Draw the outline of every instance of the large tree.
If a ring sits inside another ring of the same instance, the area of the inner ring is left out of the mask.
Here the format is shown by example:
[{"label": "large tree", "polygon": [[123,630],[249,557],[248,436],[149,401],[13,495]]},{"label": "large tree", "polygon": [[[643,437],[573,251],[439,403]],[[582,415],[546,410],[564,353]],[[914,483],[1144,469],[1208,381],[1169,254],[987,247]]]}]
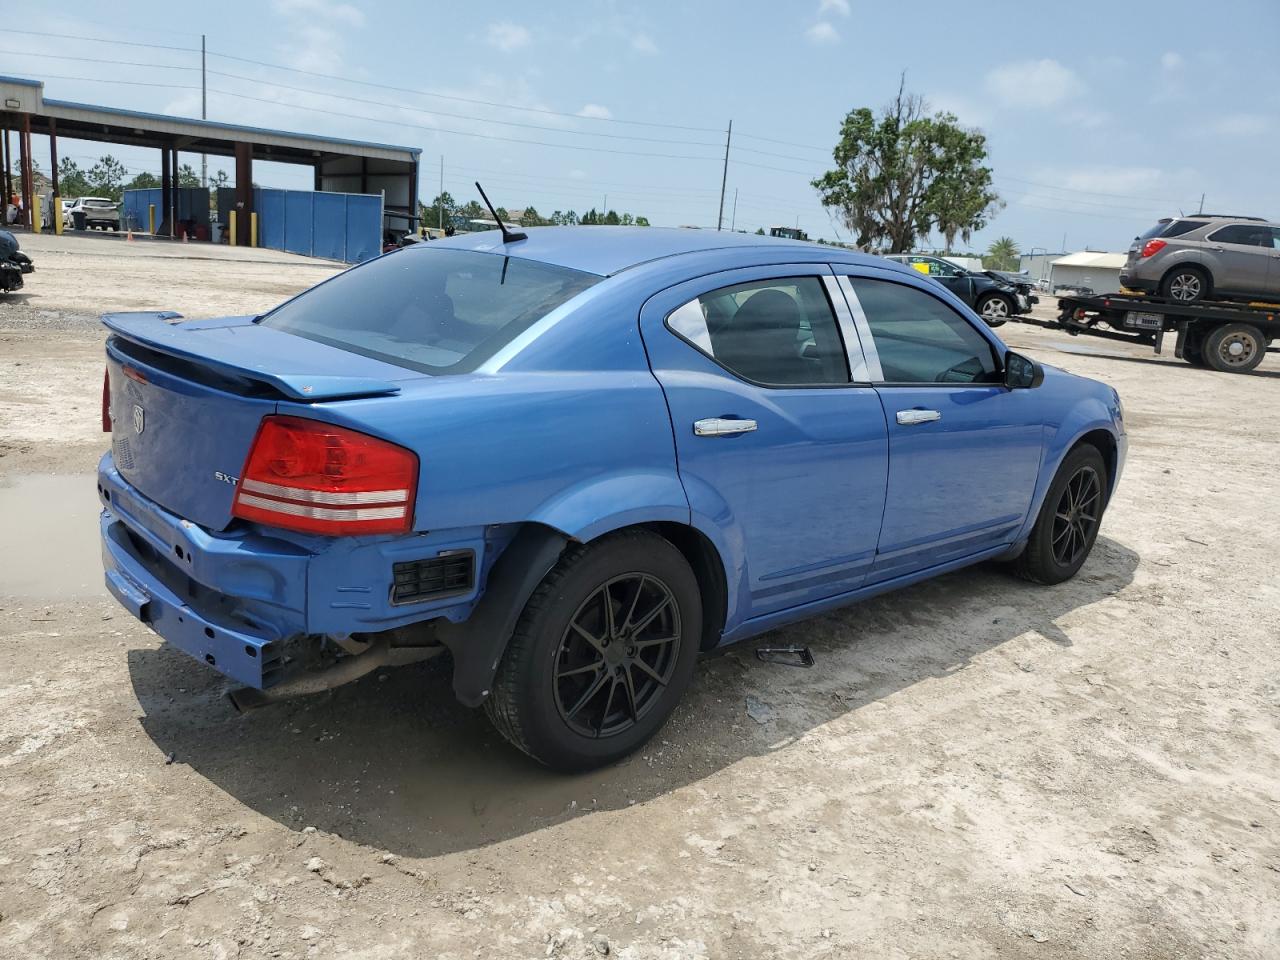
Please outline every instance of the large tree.
[{"label": "large tree", "polygon": [[88,171],[87,176],[92,193],[115,200],[120,200],[122,195],[122,188],[127,172],[126,166],[111,155],[103,155]]},{"label": "large tree", "polygon": [[905,76],[893,101],[876,116],[870,108],[855,108],[845,117],[833,155],[837,167],[812,182],[825,206],[837,210],[861,249],[893,253],[909,251],[920,237],[936,229],[944,235],[949,248],[957,234],[965,237],[986,224],[1001,202],[992,187],[992,172],[986,165],[985,136],[979,131],[961,127],[956,117],[948,112],[930,115],[923,97],[905,92]]}]

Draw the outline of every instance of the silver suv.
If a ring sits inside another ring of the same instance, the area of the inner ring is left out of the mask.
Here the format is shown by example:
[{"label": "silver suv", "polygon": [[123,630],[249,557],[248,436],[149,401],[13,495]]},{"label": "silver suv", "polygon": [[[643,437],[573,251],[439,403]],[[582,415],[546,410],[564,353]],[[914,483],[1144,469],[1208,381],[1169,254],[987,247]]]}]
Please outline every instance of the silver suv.
[{"label": "silver suv", "polygon": [[1204,215],[1164,219],[1134,240],[1119,278],[1121,285],[1186,303],[1207,299],[1280,299],[1280,226],[1255,217]]}]

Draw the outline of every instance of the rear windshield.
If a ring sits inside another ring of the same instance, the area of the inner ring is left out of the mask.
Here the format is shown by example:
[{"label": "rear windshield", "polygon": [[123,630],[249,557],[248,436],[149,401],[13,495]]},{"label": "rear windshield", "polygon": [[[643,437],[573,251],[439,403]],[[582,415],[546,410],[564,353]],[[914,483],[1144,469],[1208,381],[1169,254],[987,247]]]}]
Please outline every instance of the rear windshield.
[{"label": "rear windshield", "polygon": [[1190,232],[1206,225],[1205,221],[1175,219],[1171,220],[1162,220],[1137,238],[1143,241],[1157,238],[1176,237]]},{"label": "rear windshield", "polygon": [[600,280],[598,276],[562,267],[500,255],[416,245],[370,261],[309,290],[261,318],[262,325],[432,375],[471,372],[539,319]]}]

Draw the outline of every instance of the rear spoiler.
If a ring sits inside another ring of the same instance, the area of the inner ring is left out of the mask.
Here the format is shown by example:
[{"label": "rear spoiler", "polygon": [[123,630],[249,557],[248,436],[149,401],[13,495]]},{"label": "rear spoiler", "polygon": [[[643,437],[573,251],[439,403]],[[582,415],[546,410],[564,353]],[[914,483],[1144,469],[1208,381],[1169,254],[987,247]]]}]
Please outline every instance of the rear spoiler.
[{"label": "rear spoiler", "polygon": [[398,394],[401,388],[391,381],[374,378],[331,374],[332,365],[307,346],[326,351],[330,349],[285,332],[253,324],[253,316],[177,324],[183,315],[169,311],[112,313],[101,315],[101,322],[113,333],[139,345],[233,377],[246,378],[266,384],[291,400],[311,402]]}]

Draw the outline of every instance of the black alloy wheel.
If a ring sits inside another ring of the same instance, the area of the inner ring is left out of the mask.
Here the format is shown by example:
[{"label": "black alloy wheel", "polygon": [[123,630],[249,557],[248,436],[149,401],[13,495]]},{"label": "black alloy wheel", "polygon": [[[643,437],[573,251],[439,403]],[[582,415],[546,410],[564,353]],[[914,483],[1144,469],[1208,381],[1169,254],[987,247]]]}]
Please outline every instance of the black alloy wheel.
[{"label": "black alloy wheel", "polygon": [[580,605],[566,629],[556,653],[555,700],[561,716],[571,729],[584,736],[605,737],[622,733],[640,721],[660,698],[676,667],[681,640],[680,614],[671,590],[660,578],[644,573],[628,573],[605,582]]},{"label": "black alloy wheel", "polygon": [[1085,563],[1096,541],[1108,496],[1108,468],[1100,451],[1093,444],[1081,443],[1071,450],[1063,460],[1045,496],[1023,552],[1012,563],[1012,570],[1020,577],[1039,584],[1052,585],[1071,579]]},{"label": "black alloy wheel", "polygon": [[1059,499],[1054,515],[1052,545],[1054,559],[1064,567],[1072,566],[1080,561],[1091,545],[1101,517],[1102,492],[1101,481],[1093,465],[1083,465],[1070,477]]}]

